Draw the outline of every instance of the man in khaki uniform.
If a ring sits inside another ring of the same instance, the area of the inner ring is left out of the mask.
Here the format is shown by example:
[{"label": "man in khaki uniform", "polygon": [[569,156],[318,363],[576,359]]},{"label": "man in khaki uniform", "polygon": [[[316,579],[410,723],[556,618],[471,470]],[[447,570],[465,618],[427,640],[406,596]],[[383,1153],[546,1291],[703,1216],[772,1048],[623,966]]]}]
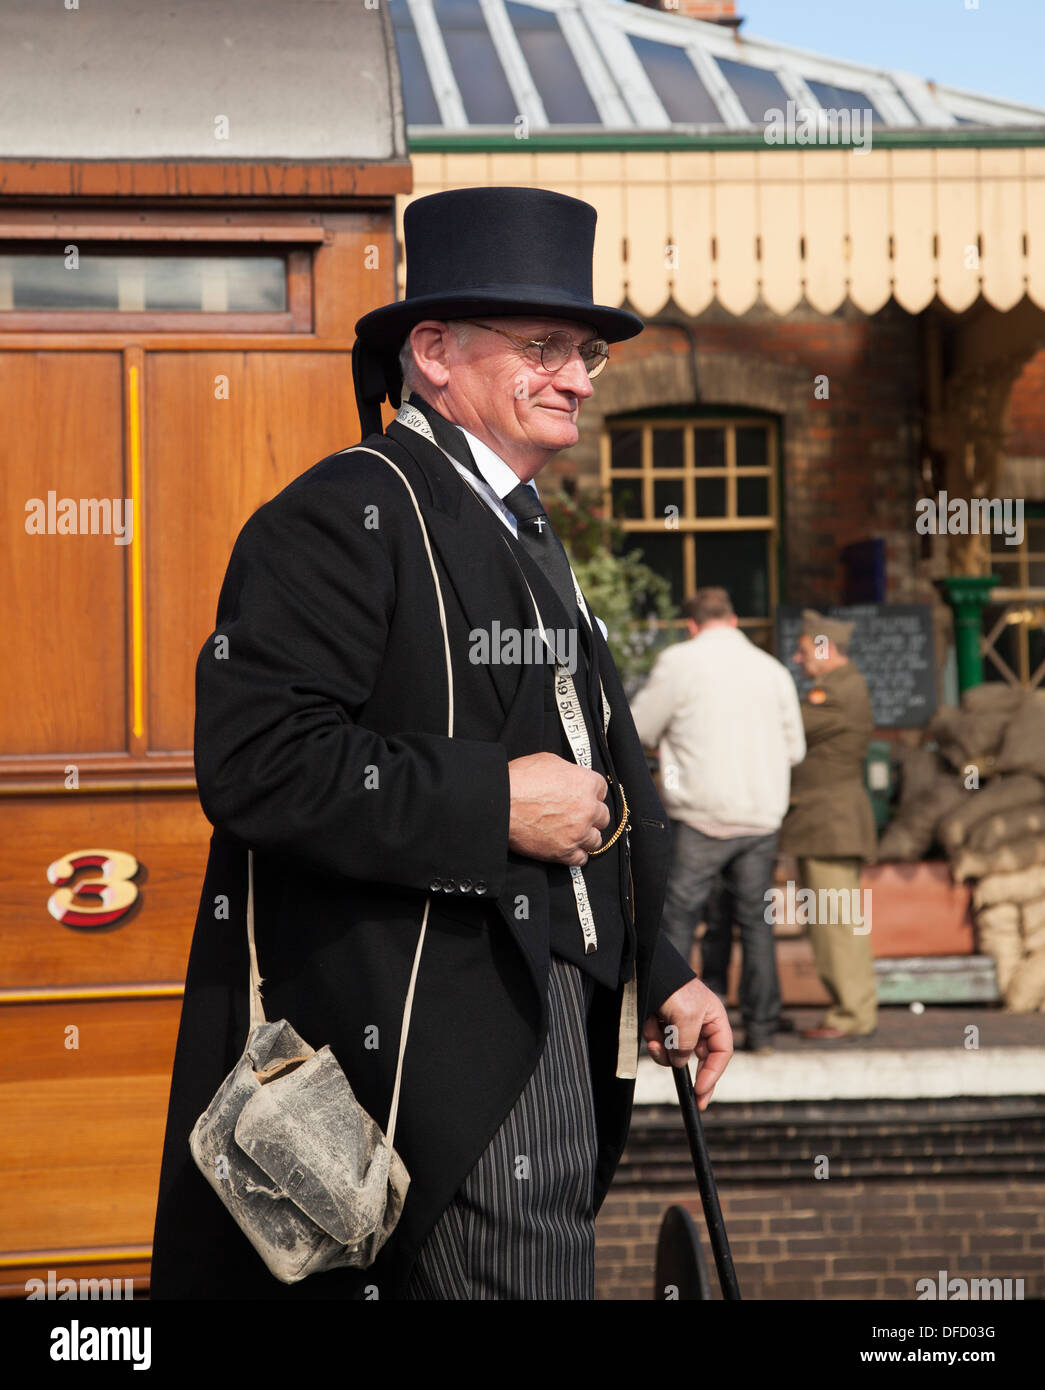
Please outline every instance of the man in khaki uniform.
[{"label": "man in khaki uniform", "polygon": [[877,841],[873,812],[864,781],[865,762],[874,722],[867,684],[847,656],[853,626],[806,609],[794,659],[814,684],[801,705],[808,756],[792,772],[789,810],[781,829],[780,852],[797,856],[801,885],[815,894],[808,929],[818,972],[832,1003],[820,1027],[804,1031],[804,1037],[832,1040],[872,1034],[876,1026],[877,993],[869,933],[859,894],[861,863],[875,856]]}]

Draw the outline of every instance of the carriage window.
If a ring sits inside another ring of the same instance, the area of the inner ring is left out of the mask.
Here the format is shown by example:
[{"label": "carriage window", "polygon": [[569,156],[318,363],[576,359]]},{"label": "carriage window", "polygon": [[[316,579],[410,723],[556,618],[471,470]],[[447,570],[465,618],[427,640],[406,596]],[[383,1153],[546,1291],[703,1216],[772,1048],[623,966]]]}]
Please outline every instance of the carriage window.
[{"label": "carriage window", "polygon": [[53,248],[0,252],[0,311],[102,311],[126,313],[261,313],[286,312],[288,305],[286,257],[270,254],[225,254],[171,253],[141,254],[140,246],[133,252],[56,243]]}]

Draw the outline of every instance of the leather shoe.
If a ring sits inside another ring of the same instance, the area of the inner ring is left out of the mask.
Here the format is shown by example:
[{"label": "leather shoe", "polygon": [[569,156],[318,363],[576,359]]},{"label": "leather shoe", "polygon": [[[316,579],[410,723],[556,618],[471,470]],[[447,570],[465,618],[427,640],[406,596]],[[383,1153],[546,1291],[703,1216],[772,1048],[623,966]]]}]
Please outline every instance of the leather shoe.
[{"label": "leather shoe", "polygon": [[829,1040],[836,1041],[846,1039],[853,1039],[872,1036],[872,1034],[861,1034],[831,1026],[821,1026],[802,1030],[801,1036],[806,1039],[813,1040]]}]

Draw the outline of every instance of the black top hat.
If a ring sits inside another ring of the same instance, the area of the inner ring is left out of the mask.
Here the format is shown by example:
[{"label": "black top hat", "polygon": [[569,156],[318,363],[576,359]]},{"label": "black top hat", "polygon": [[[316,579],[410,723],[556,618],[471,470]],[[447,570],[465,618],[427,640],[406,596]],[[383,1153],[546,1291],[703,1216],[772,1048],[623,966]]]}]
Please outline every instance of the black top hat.
[{"label": "black top hat", "polygon": [[643,321],[628,311],[592,302],[592,261],[597,212],[589,203],[548,190],[522,187],[480,187],[440,192],[410,202],[403,217],[407,270],[406,298],[367,313],[357,322],[353,366],[357,403],[364,435],[381,429],[379,405],[385,394],[396,405],[402,385],[397,355],[410,329],[421,320],[513,315],[563,318],[590,325],[609,342],[627,340],[642,331]]}]

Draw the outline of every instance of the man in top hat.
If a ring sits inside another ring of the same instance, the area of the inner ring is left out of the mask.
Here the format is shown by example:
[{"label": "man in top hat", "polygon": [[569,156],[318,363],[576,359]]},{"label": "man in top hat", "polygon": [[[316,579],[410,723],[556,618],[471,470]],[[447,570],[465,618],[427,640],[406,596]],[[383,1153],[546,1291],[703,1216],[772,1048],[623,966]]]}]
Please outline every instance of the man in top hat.
[{"label": "man in top hat", "polygon": [[869,1035],[876,1029],[877,993],[868,925],[859,906],[861,864],[874,857],[877,841],[873,811],[865,784],[865,764],[874,721],[867,683],[847,656],[854,624],[825,617],[814,610],[805,610],[793,659],[814,683],[801,705],[807,753],[804,761],[792,770],[789,809],[781,828],[780,853],[798,856],[798,872],[803,886],[814,894],[808,929],[818,973],[832,1004],[820,1025],[803,1033],[806,1038],[834,1041]]},{"label": "man in top hat", "polygon": [[[209,638],[197,663],[196,766],[202,806],[215,829],[186,983],[160,1185],[152,1279],[153,1297],[582,1299],[594,1297],[593,1220],[621,1155],[629,1121],[641,1032],[655,1061],[679,1066],[696,1053],[698,1103],[704,1108],[733,1048],[725,1012],[659,930],[671,839],[611,656],[542,507],[533,480],[558,451],[576,443],[578,413],[613,343],[639,333],[640,319],[592,300],[593,207],[556,193],[517,187],[442,192],[411,203],[406,210],[407,296],[360,319],[353,366],[364,444],[323,459],[252,516],[238,537],[221,595],[215,636],[227,637],[227,659],[217,661]],[[256,941],[268,1019],[286,1018],[312,1047],[329,1044],[361,1104],[384,1129],[390,1112],[406,998],[426,904],[428,913],[406,1043],[395,1146],[412,1180],[397,1227],[369,1270],[334,1270],[283,1286],[268,1271],[189,1158],[190,1129],[242,1052],[248,1024],[245,912],[248,848],[253,850]],[[379,406],[386,394],[400,413],[383,433]],[[452,733],[446,671],[452,665]],[[521,639],[546,631],[548,646]]]}]

